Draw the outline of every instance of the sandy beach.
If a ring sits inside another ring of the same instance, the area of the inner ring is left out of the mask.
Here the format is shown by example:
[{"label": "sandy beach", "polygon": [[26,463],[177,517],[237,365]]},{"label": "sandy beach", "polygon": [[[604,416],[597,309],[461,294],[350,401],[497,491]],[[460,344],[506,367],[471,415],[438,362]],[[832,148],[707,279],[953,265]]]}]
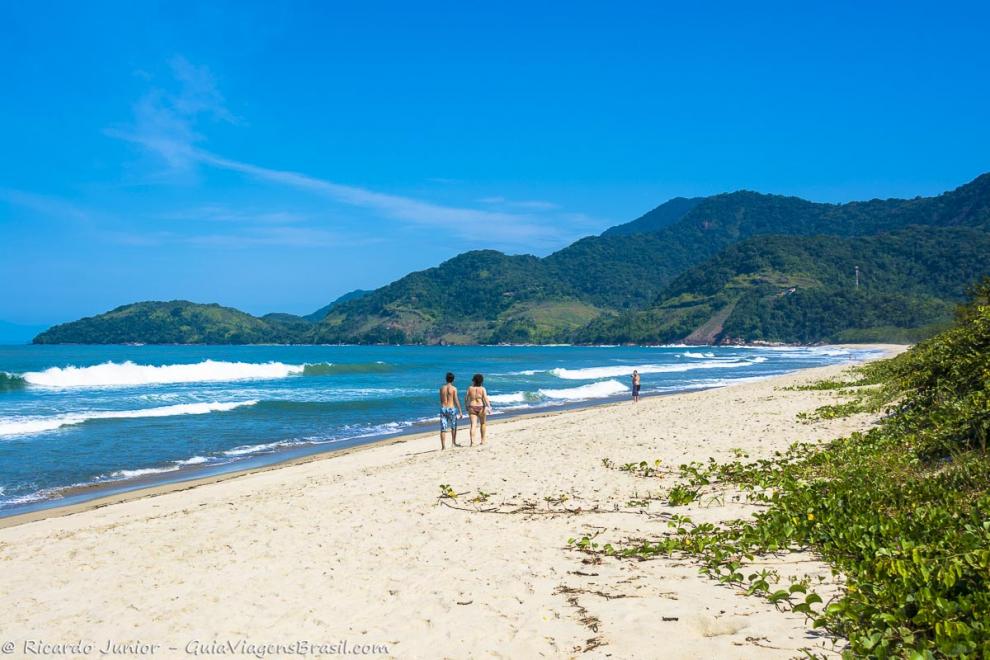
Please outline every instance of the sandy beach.
[{"label": "sandy beach", "polygon": [[[796,415],[833,400],[831,393],[783,389],[838,374],[847,367],[833,366],[712,390],[504,420],[490,425],[488,446],[440,451],[437,434],[411,436],[361,449],[197,484],[158,488],[43,515],[0,522],[0,607],[4,611],[1,642],[13,642],[16,658],[28,644],[91,643],[94,656],[109,643],[148,643],[158,657],[219,654],[212,645],[239,645],[244,658],[246,649],[307,641],[315,644],[384,645],[389,656],[408,658],[520,657],[709,658],[793,657],[806,647],[829,653],[833,643],[810,631],[803,616],[779,612],[774,606],[708,580],[690,562],[671,560],[585,564],[586,556],[567,547],[567,538],[597,533],[606,542],[661,535],[666,528],[662,513],[678,513],[713,522],[752,515],[753,505],[710,500],[674,508],[661,501],[630,503],[671,487],[677,476],[647,480],[605,465],[660,459],[663,465],[733,459],[737,449],[755,460],[798,441],[822,441],[870,426],[871,416],[805,423]],[[784,574],[829,575],[828,569],[808,555],[766,561]],[[456,500],[438,501],[441,483],[460,493]],[[284,648],[268,657],[288,657]]]}]

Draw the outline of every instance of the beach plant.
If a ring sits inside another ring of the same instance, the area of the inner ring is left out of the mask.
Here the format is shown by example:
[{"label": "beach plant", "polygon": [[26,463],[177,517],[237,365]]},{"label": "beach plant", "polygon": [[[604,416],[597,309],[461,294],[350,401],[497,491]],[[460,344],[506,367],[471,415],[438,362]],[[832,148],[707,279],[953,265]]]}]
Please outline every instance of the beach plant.
[{"label": "beach plant", "polygon": [[699,491],[683,484],[678,484],[670,489],[667,495],[669,506],[681,506],[689,504],[698,499]]},{"label": "beach plant", "polygon": [[[638,560],[674,556],[695,559],[704,574],[807,616],[811,624],[849,641],[846,656],[879,658],[990,657],[990,455],[986,452],[990,425],[990,280],[975,289],[970,303],[959,310],[956,325],[895,358],[858,367],[855,374],[877,385],[875,399],[886,401],[885,414],[873,428],[820,446],[797,444],[767,460],[697,467],[686,472],[693,479],[735,485],[766,506],[752,518],[719,525],[695,524],[684,516],[668,520],[669,533],[656,538],[598,547],[589,537],[572,545],[585,553]],[[758,556],[791,551],[812,551],[829,564],[842,592],[827,600],[814,591],[808,577],[781,587],[774,575],[746,569]]]},{"label": "beach plant", "polygon": [[652,464],[645,460],[643,460],[637,463],[633,462],[627,463],[619,467],[620,471],[626,472],[640,477],[647,478],[662,476],[661,471],[662,459],[655,459]]},{"label": "beach plant", "polygon": [[451,485],[447,484],[440,484],[439,488],[440,490],[440,494],[439,499],[448,499],[457,500],[458,494]]},{"label": "beach plant", "polygon": [[469,501],[476,503],[486,503],[496,493],[488,493],[479,489],[476,496]]}]

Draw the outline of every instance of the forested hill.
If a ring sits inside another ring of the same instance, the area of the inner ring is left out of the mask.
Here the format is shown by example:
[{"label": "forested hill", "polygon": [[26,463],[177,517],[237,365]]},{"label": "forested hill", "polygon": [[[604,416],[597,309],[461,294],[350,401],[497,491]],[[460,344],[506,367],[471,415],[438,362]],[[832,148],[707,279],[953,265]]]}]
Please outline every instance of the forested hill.
[{"label": "forested hill", "polygon": [[705,199],[703,198],[689,198],[677,197],[666,202],[633,221],[613,227],[603,232],[602,236],[615,236],[650,233],[655,232],[678,221]]},{"label": "forested hill", "polygon": [[[694,203],[677,219],[648,234],[605,233],[601,236],[585,238],[543,259],[526,256],[513,257],[490,251],[465,253],[433,269],[414,273],[355,302],[341,304],[315,329],[322,341],[509,342],[567,341],[591,336],[577,329],[584,318],[594,329],[601,326],[590,317],[653,307],[661,293],[682,273],[747,237],[767,235],[797,235],[866,236],[910,226],[990,228],[990,175],[983,175],[969,184],[936,197],[907,200],[878,200],[837,205],[813,203],[802,199],[743,191],[713,196]],[[602,341],[612,341],[621,335],[601,336]],[[643,218],[625,226],[636,226]]]},{"label": "forested hill", "polygon": [[[231,317],[226,342],[268,341],[390,343],[464,343],[586,341],[731,340],[812,341],[855,336],[855,331],[903,337],[912,329],[940,322],[982,268],[965,245],[984,246],[983,236],[990,230],[990,173],[937,197],[823,204],[797,198],[743,191],[693,199],[675,198],[632,222],[581,240],[545,258],[507,255],[489,250],[464,253],[436,267],[413,273],[377,290],[334,302],[309,317]],[[99,317],[62,325],[38,337],[44,341],[158,341],[160,337],[179,337],[176,341],[200,341],[213,332],[167,329],[158,311],[144,303],[122,316],[121,308],[110,313],[114,323],[100,326]],[[856,295],[861,302],[832,310],[853,320],[841,328],[810,312],[827,308],[818,296],[835,296]],[[876,263],[889,264],[887,276],[880,277],[866,255],[855,252],[857,245],[874,246]],[[867,278],[857,294],[847,294],[853,266],[860,265]],[[919,282],[940,269],[948,280],[943,288],[926,289]],[[879,314],[857,317],[852,307],[882,303]],[[848,241],[848,237],[894,236],[880,241]],[[903,258],[912,241],[917,250],[910,260]],[[774,267],[753,270],[761,258]],[[962,249],[940,250],[941,240]],[[780,294],[780,301],[769,306],[767,296]],[[748,277],[760,285],[739,286]],[[114,330],[100,336],[103,326]],[[912,308],[898,313],[898,305]]]},{"label": "forested hill", "polygon": [[300,317],[287,314],[272,314],[259,318],[235,309],[214,304],[200,304],[179,300],[166,302],[156,301],[142,302],[121,306],[106,313],[65,324],[57,325],[38,335],[33,342],[37,344],[76,343],[91,344],[138,343],[161,344],[224,344],[291,343],[306,335],[312,324]]},{"label": "forested hill", "polygon": [[580,240],[545,259],[560,277],[573,285],[581,297],[603,306],[627,309],[649,305],[667,284],[690,267],[716,254],[722,249],[750,236],[775,234],[792,235],[870,235],[911,225],[962,226],[990,228],[990,174],[985,174],[968,184],[936,197],[905,200],[894,199],[836,204],[813,203],[799,198],[742,191],[705,198],[677,221],[652,233],[628,236],[605,234]]},{"label": "forested hill", "polygon": [[345,302],[358,299],[372,292],[369,290],[357,289],[344,294],[340,296],[335,300],[312,313],[304,316],[303,318],[314,323],[323,320],[333,308]]},{"label": "forested hill", "polygon": [[[914,341],[950,322],[955,304],[964,298],[968,287],[990,272],[990,233],[970,227],[913,227],[868,237],[757,236],[733,245],[677,278],[650,308],[616,315],[603,315],[571,337],[585,343],[661,343],[677,341],[705,343],[766,341],[796,343],[855,341]],[[860,268],[858,287],[855,268]]]}]

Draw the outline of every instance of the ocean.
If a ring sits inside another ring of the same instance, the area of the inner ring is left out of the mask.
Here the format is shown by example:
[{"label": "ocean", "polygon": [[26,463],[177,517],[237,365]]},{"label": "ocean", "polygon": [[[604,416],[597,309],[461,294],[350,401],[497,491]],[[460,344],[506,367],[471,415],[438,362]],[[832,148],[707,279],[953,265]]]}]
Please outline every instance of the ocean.
[{"label": "ocean", "polygon": [[812,367],[870,358],[871,350],[834,347],[647,347],[505,346],[471,347],[378,346],[46,346],[0,346],[0,516],[81,501],[114,492],[268,464],[313,453],[350,447],[392,435],[437,429],[438,390],[447,371],[455,372],[462,396],[474,373],[483,373],[496,416],[607,401],[629,397],[631,371],[640,371],[644,396],[720,386]]}]

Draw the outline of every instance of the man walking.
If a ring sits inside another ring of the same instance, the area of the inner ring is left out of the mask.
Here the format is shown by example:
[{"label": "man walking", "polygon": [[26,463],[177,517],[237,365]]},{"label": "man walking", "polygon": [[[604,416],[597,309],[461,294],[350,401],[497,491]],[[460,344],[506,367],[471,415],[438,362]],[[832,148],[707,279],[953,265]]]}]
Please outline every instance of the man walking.
[{"label": "man walking", "polygon": [[457,427],[457,419],[463,416],[457,390],[453,383],[455,376],[450,371],[446,375],[446,382],[440,389],[440,417],[441,429],[440,434],[441,450],[446,449],[445,433],[449,432],[451,436],[452,446],[460,446],[456,443]]}]

